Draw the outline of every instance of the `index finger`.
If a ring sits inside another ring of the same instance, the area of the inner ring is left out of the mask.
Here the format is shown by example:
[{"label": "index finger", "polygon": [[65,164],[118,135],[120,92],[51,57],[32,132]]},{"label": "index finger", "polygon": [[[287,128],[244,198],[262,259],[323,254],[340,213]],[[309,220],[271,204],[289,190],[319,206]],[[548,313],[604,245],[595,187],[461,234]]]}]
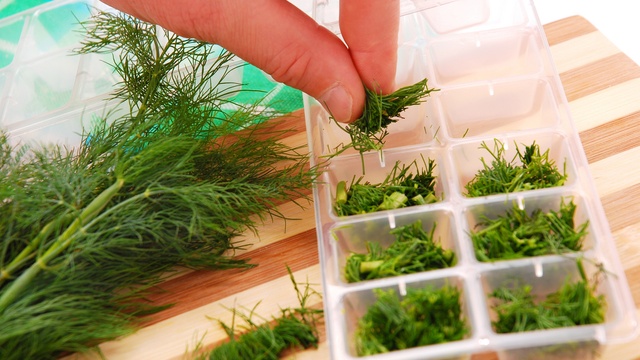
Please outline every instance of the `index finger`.
[{"label": "index finger", "polygon": [[397,58],[399,20],[400,20],[400,0],[341,0],[340,5],[340,27],[343,38],[347,44],[353,62],[366,87],[373,90],[379,90],[383,93],[391,93],[395,88],[395,78]]}]

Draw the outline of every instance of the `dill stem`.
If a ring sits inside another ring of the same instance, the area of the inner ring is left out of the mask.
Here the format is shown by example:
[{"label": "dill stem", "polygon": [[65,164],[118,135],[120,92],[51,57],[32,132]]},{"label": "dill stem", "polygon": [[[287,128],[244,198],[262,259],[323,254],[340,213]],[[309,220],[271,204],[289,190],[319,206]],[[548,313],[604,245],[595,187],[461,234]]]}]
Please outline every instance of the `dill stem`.
[{"label": "dill stem", "polygon": [[54,258],[69,246],[73,241],[79,230],[89,221],[98,215],[103,208],[105,207],[124,185],[124,179],[118,178],[115,183],[106,189],[87,205],[80,214],[46,251],[46,252],[37,258],[35,262],[14,281],[9,286],[0,298],[0,314],[4,313],[6,309],[26,288],[37,275],[42,270],[46,268],[48,262]]},{"label": "dill stem", "polygon": [[361,273],[369,273],[380,267],[384,262],[383,260],[378,260],[376,261],[365,261],[360,264],[360,269]]},{"label": "dill stem", "polygon": [[26,261],[34,256],[34,252],[40,244],[42,240],[48,237],[53,229],[58,226],[63,222],[69,219],[71,214],[67,214],[67,215],[57,218],[51,221],[44,226],[35,238],[33,238],[25,248],[4,268],[0,270],[0,285],[2,285],[4,281],[10,279],[14,271]]},{"label": "dill stem", "polygon": [[159,79],[159,75],[163,73],[162,71],[159,71],[163,64],[162,61],[174,42],[175,37],[170,37],[167,42],[167,44],[163,47],[161,52],[160,52],[157,39],[154,40],[154,45],[156,54],[158,54],[155,59],[156,61],[154,70],[151,74],[151,78],[145,94],[138,109],[138,113],[136,114],[135,119],[138,120],[142,119],[148,108],[148,103],[152,95],[157,91],[158,87]]}]

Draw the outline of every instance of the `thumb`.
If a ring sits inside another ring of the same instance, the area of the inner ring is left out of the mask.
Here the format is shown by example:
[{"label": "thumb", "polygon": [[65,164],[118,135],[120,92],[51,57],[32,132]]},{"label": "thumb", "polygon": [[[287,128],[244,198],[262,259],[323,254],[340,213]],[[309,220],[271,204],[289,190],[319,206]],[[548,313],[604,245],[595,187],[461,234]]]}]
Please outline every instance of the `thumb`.
[{"label": "thumb", "polygon": [[116,0],[102,0],[107,4],[143,20],[157,24],[182,36],[195,38],[220,45],[246,61],[262,69],[276,80],[298,89],[317,99],[338,121],[349,122],[360,116],[364,103],[364,87],[351,58],[349,51],[339,38],[287,1],[278,0]]}]

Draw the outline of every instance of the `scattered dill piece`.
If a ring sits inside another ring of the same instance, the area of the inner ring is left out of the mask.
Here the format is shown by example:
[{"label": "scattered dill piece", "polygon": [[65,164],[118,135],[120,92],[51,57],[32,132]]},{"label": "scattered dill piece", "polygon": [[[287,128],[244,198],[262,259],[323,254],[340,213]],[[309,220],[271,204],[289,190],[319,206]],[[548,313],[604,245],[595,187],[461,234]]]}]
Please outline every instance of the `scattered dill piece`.
[{"label": "scattered dill piece", "polygon": [[502,193],[507,193],[561,186],[567,181],[566,168],[561,173],[554,161],[549,158],[549,149],[542,154],[538,144],[534,141],[531,146],[526,146],[523,153],[516,143],[516,154],[512,160],[505,159],[505,150],[503,144],[496,139],[493,151],[484,141],[480,146],[489,152],[492,158],[490,166],[482,157],[483,168],[477,172],[473,179],[465,185],[466,193],[470,198]]},{"label": "scattered dill piece", "polygon": [[[313,290],[309,284],[305,284],[304,291],[299,288],[289,268],[288,269],[290,277],[297,294],[300,305],[300,308],[282,308],[280,316],[262,324],[257,324],[255,320],[257,305],[246,314],[237,309],[232,309],[234,318],[231,325],[219,322],[229,337],[228,341],[216,347],[207,354],[200,354],[196,359],[225,360],[259,359],[268,360],[278,360],[283,352],[317,347],[319,342],[318,323],[322,317],[323,311],[319,309],[309,308],[309,299],[315,296],[320,297],[320,294]],[[247,326],[236,326],[235,317],[239,317],[245,322]]]},{"label": "scattered dill piece", "polygon": [[353,122],[345,126],[340,125],[336,120],[337,125],[350,136],[351,143],[343,146],[336,151],[332,156],[335,156],[352,147],[361,154],[370,150],[374,150],[378,151],[382,149],[385,137],[388,135],[387,127],[391,124],[396,122],[402,119],[401,113],[405,111],[408,107],[422,103],[425,97],[438,89],[428,88],[427,79],[423,79],[415,84],[403,87],[388,95],[383,95],[376,91],[365,88],[365,107],[361,116]]},{"label": "scattered dill piece", "polygon": [[577,264],[581,276],[580,280],[573,282],[568,280],[558,291],[548,294],[545,299],[537,303],[534,296],[530,285],[515,287],[499,287],[489,295],[498,301],[493,307],[498,319],[492,322],[496,333],[509,333],[540,330],[603,323],[607,307],[604,295],[597,295],[596,291],[598,283],[597,278],[590,282],[586,275],[581,260],[578,259]]},{"label": "scattered dill piece", "polygon": [[[435,191],[436,178],[433,173],[435,166],[435,161],[429,158],[427,163],[423,157],[424,168],[420,169],[416,159],[408,165],[402,165],[398,160],[387,177],[380,183],[374,184],[367,182],[362,183],[363,176],[354,181],[347,187],[346,181],[340,181],[337,185],[334,209],[339,216],[346,216],[362,214],[411,206],[433,203],[438,201]],[[416,172],[410,172],[414,168]]]},{"label": "scattered dill piece", "polygon": [[455,264],[456,258],[454,251],[442,248],[441,244],[434,239],[435,224],[429,234],[422,228],[422,220],[393,229],[391,233],[397,238],[388,248],[383,250],[378,242],[367,242],[367,254],[352,254],[348,257],[345,268],[345,277],[348,282],[355,282],[388,277],[450,267]]},{"label": "scattered dill piece", "polygon": [[582,249],[584,238],[587,234],[588,220],[576,227],[574,221],[576,206],[572,200],[567,203],[563,198],[558,211],[552,210],[546,212],[536,209],[530,215],[516,204],[502,216],[491,218],[483,217],[482,221],[475,227],[480,229],[471,232],[471,238],[475,249],[476,257],[481,261],[505,260],[577,251]]},{"label": "scattered dill piece", "polygon": [[355,335],[355,343],[356,351],[359,356],[364,356],[428,345],[460,340],[468,333],[469,329],[463,316],[460,297],[461,293],[458,288],[447,285],[438,289],[430,288],[408,288],[406,296],[401,300],[393,289],[387,290],[377,289],[373,290],[377,298],[374,304],[369,307],[365,315],[359,319]]}]

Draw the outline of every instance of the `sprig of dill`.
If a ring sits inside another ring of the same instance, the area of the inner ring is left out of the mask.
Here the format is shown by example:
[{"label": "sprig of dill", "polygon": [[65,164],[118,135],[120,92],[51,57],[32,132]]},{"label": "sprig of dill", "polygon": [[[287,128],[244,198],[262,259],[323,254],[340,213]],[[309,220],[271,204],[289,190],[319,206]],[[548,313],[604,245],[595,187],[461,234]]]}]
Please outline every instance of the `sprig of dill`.
[{"label": "sprig of dill", "polygon": [[581,276],[580,280],[573,282],[569,280],[557,291],[547,295],[545,299],[536,303],[530,284],[517,287],[501,287],[496,289],[489,295],[498,301],[493,307],[498,319],[492,322],[496,333],[508,333],[529,331],[603,323],[605,318],[606,300],[604,296],[597,294],[598,278],[591,281],[586,276],[582,262],[578,258],[577,263]]},{"label": "sprig of dill", "polygon": [[261,121],[268,116],[256,106],[235,106],[236,112],[221,111],[233,103],[227,96],[241,87],[225,78],[237,65],[230,53],[215,54],[211,45],[184,38],[122,14],[100,13],[85,23],[88,35],[79,53],[102,52],[113,54],[114,70],[123,80],[113,96],[128,113],[110,112],[85,132],[81,144],[74,148],[51,145],[13,148],[4,134],[0,138],[0,359],[55,359],[60,353],[88,351],[101,342],[135,332],[140,316],[165,309],[164,305],[147,303],[146,296],[177,265],[200,269],[246,268],[252,265],[233,258],[233,251],[244,245],[236,237],[272,216],[282,216],[273,206],[282,201],[304,196],[317,175],[314,169],[307,169],[307,155],[280,142],[282,134],[272,122]]},{"label": "sprig of dill", "polygon": [[477,197],[503,193],[507,193],[561,186],[567,181],[566,169],[560,172],[554,160],[549,158],[549,149],[542,153],[538,144],[534,142],[529,146],[525,146],[524,154],[516,143],[516,155],[510,160],[506,160],[504,144],[496,139],[493,150],[483,141],[480,147],[488,151],[492,158],[490,166],[482,157],[483,168],[479,170],[471,181],[465,185],[466,195],[470,197]]},{"label": "sprig of dill", "polygon": [[470,331],[464,318],[460,301],[461,292],[457,287],[446,285],[438,289],[429,287],[423,288],[408,288],[406,296],[400,299],[394,290],[373,289],[376,296],[376,302],[368,308],[366,314],[359,320],[355,334],[355,343],[356,351],[359,356],[364,356],[428,345],[460,340]]},{"label": "sprig of dill", "polygon": [[[320,309],[309,308],[308,304],[311,297],[320,297],[319,293],[310,288],[310,284],[306,283],[303,290],[300,289],[290,269],[288,267],[289,274],[298,298],[300,307],[282,309],[279,317],[274,317],[271,322],[259,324],[255,321],[257,305],[247,313],[232,308],[233,316],[232,324],[228,325],[223,322],[219,322],[229,337],[228,341],[216,347],[207,354],[201,354],[195,359],[228,360],[253,359],[270,360],[278,360],[283,352],[298,349],[305,349],[318,346],[319,339],[318,324],[324,312]],[[236,315],[245,322],[247,326],[238,326],[235,322]]]},{"label": "sprig of dill", "polygon": [[345,266],[345,277],[348,282],[355,282],[421,272],[435,269],[439,269],[454,266],[456,259],[455,253],[451,250],[444,249],[439,242],[434,239],[435,223],[429,234],[422,227],[422,221],[418,220],[414,223],[392,229],[390,233],[397,238],[388,248],[383,249],[379,243],[371,241],[366,244],[367,254],[350,253]]},{"label": "sprig of dill", "polygon": [[420,168],[416,159],[407,165],[397,161],[383,182],[374,184],[367,182],[362,183],[363,177],[353,180],[347,189],[346,181],[340,181],[337,185],[334,209],[338,216],[346,216],[362,214],[411,206],[433,203],[438,201],[435,191],[436,178],[433,173],[436,165],[434,160],[422,158],[424,167]]},{"label": "sprig of dill", "polygon": [[520,209],[517,204],[503,215],[493,218],[484,217],[476,226],[479,230],[470,232],[471,238],[474,245],[476,256],[480,261],[487,261],[504,260],[563,253],[582,250],[584,237],[587,236],[588,220],[576,227],[574,223],[574,216],[577,207],[571,199],[567,204],[563,197],[558,211],[552,210],[546,212],[536,209],[530,214],[524,209]]},{"label": "sprig of dill", "polygon": [[371,150],[380,151],[383,147],[385,138],[389,134],[387,128],[390,125],[402,119],[402,114],[407,108],[424,102],[426,97],[433,91],[438,91],[438,89],[428,88],[427,79],[423,79],[417,83],[403,87],[391,93],[386,95],[374,90],[365,87],[365,106],[362,115],[353,122],[345,126],[342,125],[336,121],[336,124],[349,135],[351,142],[338,148],[331,156],[336,156],[352,147],[361,154]]}]

